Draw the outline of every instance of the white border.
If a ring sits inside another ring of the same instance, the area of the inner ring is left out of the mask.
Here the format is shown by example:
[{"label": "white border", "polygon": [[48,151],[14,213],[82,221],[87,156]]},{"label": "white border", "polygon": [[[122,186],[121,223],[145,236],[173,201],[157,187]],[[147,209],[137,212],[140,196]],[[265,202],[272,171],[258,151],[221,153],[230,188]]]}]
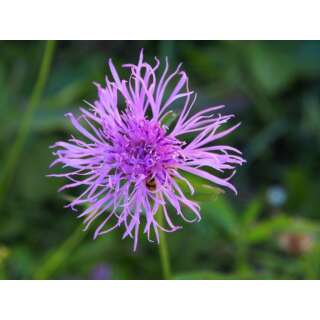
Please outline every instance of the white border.
[{"label": "white border", "polygon": [[319,319],[320,312],[318,306],[320,282],[316,281],[1,281],[0,285],[1,319],[30,319],[34,320],[81,319],[146,319],[150,320],[193,319],[247,319],[262,320],[279,319],[298,320],[305,319]]},{"label": "white border", "polygon": [[127,39],[303,39],[320,39],[319,14],[319,1],[311,0],[298,1],[278,0],[259,1],[255,0],[225,0],[221,1],[207,0],[190,1],[172,0],[151,1],[147,0],[118,0],[110,1],[104,0],[76,1],[68,0],[44,1],[34,0],[23,1],[15,0],[3,0],[1,4],[0,39],[108,39],[112,40]]}]

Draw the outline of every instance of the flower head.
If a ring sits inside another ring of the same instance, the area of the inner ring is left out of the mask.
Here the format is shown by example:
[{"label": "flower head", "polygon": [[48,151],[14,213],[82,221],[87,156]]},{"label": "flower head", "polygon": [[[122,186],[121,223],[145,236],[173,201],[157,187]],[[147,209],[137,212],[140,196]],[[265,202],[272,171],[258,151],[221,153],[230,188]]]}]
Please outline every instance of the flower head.
[{"label": "flower head", "polygon": [[[123,238],[132,236],[136,248],[140,228],[145,232],[149,240],[154,236],[159,243],[159,229],[170,233],[182,227],[175,224],[169,214],[168,206],[172,207],[177,215],[188,222],[201,220],[199,205],[186,197],[180,183],[184,183],[192,193],[196,191],[184,175],[186,173],[198,176],[220,186],[236,191],[230,180],[235,172],[235,167],[245,162],[240,151],[230,146],[217,144],[217,141],[236,129],[240,124],[222,130],[221,127],[231,119],[234,115],[222,115],[216,112],[224,106],[209,107],[195,113],[192,109],[197,95],[188,88],[188,77],[180,66],[170,74],[167,60],[163,71],[159,73],[160,63],[157,58],[154,66],[144,62],[142,50],[137,65],[127,64],[122,66],[130,70],[129,80],[121,80],[111,60],[108,61],[113,80],[106,79],[106,87],[97,84],[98,99],[86,109],[82,108],[79,118],[68,112],[67,116],[82,138],[71,137],[67,142],[61,141],[54,144],[56,160],[51,165],[61,164],[70,171],[50,176],[63,176],[71,181],[59,190],[81,186],[85,189],[82,194],[67,205],[75,211],[77,206],[86,204],[87,208],[78,217],[83,217],[87,229],[94,220],[100,221],[93,237],[105,234],[118,227],[124,226]],[[174,104],[179,108],[177,119],[169,126],[165,125]],[[194,219],[188,220],[183,212],[187,209],[193,213]],[[165,225],[161,225],[157,216],[161,209]]]}]

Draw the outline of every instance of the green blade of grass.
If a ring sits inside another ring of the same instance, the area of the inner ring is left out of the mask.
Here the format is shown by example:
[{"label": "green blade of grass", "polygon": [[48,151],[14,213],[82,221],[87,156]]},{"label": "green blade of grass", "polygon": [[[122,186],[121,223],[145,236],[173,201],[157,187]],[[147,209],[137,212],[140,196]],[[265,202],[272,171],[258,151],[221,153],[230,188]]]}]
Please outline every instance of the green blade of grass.
[{"label": "green blade of grass", "polygon": [[80,242],[84,238],[86,233],[83,230],[82,224],[80,227],[76,228],[74,232],[59,246],[49,253],[40,266],[38,267],[33,276],[34,279],[40,280],[50,279],[54,274],[63,264],[72,253]]},{"label": "green blade of grass", "polygon": [[27,136],[28,135],[33,116],[35,110],[38,105],[43,92],[46,81],[47,80],[51,65],[54,51],[55,47],[55,41],[47,41],[46,44],[41,64],[37,80],[34,87],[26,108],[26,110],[19,127],[16,138],[9,152],[6,160],[2,169],[2,175],[0,181],[0,206],[1,206],[5,197],[8,187],[13,176],[16,165],[20,155]]}]

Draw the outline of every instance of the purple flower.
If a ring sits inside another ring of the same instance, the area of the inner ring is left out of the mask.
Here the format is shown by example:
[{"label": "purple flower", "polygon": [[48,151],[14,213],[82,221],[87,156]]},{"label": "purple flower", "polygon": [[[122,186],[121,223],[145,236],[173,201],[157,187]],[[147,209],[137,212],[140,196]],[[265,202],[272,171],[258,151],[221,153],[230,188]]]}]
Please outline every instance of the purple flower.
[{"label": "purple flower", "polygon": [[90,279],[95,280],[106,280],[111,279],[112,271],[109,265],[101,263],[99,263],[92,268],[90,272]]},{"label": "purple flower", "polygon": [[[235,130],[240,124],[224,129],[220,128],[234,116],[217,113],[223,106],[208,107],[196,113],[191,112],[196,99],[194,92],[189,90],[187,74],[181,70],[181,65],[172,73],[168,73],[169,66],[167,61],[163,72],[159,72],[160,61],[156,58],[154,67],[145,62],[142,51],[137,65],[127,64],[122,66],[130,70],[129,80],[121,80],[110,58],[109,65],[113,80],[106,79],[106,87],[96,84],[98,92],[98,99],[86,109],[81,108],[81,115],[77,118],[71,112],[66,115],[77,130],[83,137],[79,139],[72,136],[67,142],[61,141],[54,144],[56,160],[51,165],[60,164],[72,171],[51,176],[65,177],[71,181],[59,190],[83,186],[85,191],[68,205],[74,210],[76,206],[87,204],[87,208],[78,216],[83,218],[87,229],[93,221],[98,220],[99,224],[93,238],[105,234],[118,227],[124,226],[123,238],[130,237],[134,239],[134,250],[136,250],[140,226],[150,241],[153,233],[159,244],[159,229],[170,233],[182,227],[174,224],[166,207],[170,205],[181,218],[189,222],[199,221],[201,217],[199,204],[187,198],[181,187],[181,183],[185,183],[192,195],[196,190],[183,174],[187,173],[201,177],[217,185],[237,191],[230,181],[235,172],[235,166],[245,163],[239,150],[227,145],[218,145],[217,141]],[[164,124],[172,114],[171,108],[173,104],[180,106],[178,118],[168,127]],[[194,215],[194,219],[190,220],[185,217],[183,208],[189,209]],[[165,226],[157,222],[159,209],[163,212]],[[230,173],[225,177],[226,172]]]}]

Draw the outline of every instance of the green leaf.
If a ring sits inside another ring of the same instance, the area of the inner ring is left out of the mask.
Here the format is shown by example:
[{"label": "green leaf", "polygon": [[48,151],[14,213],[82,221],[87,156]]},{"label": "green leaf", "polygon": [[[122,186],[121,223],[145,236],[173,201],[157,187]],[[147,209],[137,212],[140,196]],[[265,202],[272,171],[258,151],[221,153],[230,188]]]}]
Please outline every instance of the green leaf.
[{"label": "green leaf", "polygon": [[85,233],[83,230],[82,224],[81,227],[79,227],[57,248],[50,252],[44,260],[44,261],[36,270],[33,277],[35,279],[47,279],[51,278],[54,273],[59,269],[72,253],[84,237]]},{"label": "green leaf", "polygon": [[242,218],[242,223],[246,226],[247,226],[254,222],[258,216],[262,209],[262,201],[259,196],[251,201],[243,213]]},{"label": "green leaf", "polygon": [[170,127],[171,124],[176,120],[178,115],[176,115],[178,114],[172,111],[169,111],[165,117],[164,117],[162,121],[164,125],[167,125],[165,126]]},{"label": "green leaf", "polygon": [[302,258],[302,266],[304,270],[304,274],[305,274],[307,279],[314,280],[318,280],[320,276],[320,246],[318,243],[313,249],[305,254]]},{"label": "green leaf", "polygon": [[299,70],[293,55],[288,55],[288,50],[282,50],[281,46],[269,45],[268,43],[260,42],[250,42],[247,46],[246,56],[251,69],[252,74],[264,91],[270,94],[276,94],[287,87],[295,78]]},{"label": "green leaf", "polygon": [[174,277],[174,280],[222,280],[233,279],[237,279],[237,276],[228,275],[220,273],[218,273],[210,271],[199,271],[197,272],[183,273],[179,274]]},{"label": "green leaf", "polygon": [[242,273],[236,273],[226,274],[217,272],[209,271],[195,271],[197,272],[184,273],[178,274],[174,276],[174,280],[243,280],[248,279],[246,280],[255,279],[270,279],[270,275],[264,274],[257,274],[252,272]]},{"label": "green leaf", "polygon": [[259,243],[273,238],[277,234],[281,232],[293,232],[314,233],[320,231],[320,227],[313,222],[306,219],[299,218],[299,219],[290,217],[285,215],[278,215],[259,223],[258,223],[253,227],[248,230],[246,236],[247,240],[251,243]]},{"label": "green leaf", "polygon": [[193,195],[192,195],[188,186],[184,181],[180,180],[176,180],[178,184],[186,195],[194,200],[202,201],[206,201],[214,199],[216,199],[218,195],[223,194],[224,190],[220,189],[220,188],[213,185],[207,183],[207,181],[199,177],[190,174],[184,173],[183,174],[183,175],[191,184],[194,188],[195,191]]},{"label": "green leaf", "polygon": [[218,198],[211,201],[202,203],[201,205],[202,211],[204,215],[209,215],[209,218],[212,218],[214,224],[219,226],[226,232],[230,235],[233,236],[237,234],[239,224],[237,220],[237,214],[223,196]]},{"label": "green leaf", "polygon": [[285,134],[289,129],[289,124],[286,119],[281,119],[281,118],[273,122],[272,122],[265,127],[260,130],[256,135],[251,138],[246,149],[244,153],[248,155],[247,156],[251,161],[260,157],[266,153],[269,149],[272,144],[281,136]]}]

